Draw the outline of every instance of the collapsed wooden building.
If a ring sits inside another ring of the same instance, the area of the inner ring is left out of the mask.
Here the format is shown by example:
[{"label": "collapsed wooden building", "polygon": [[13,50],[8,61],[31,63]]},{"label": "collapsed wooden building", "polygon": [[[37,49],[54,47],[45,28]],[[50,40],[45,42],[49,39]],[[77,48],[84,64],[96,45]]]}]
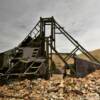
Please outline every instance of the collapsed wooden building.
[{"label": "collapsed wooden building", "polygon": [[[70,69],[72,73],[80,77],[80,76],[84,76],[89,73],[95,70],[100,68],[100,62],[85,49],[69,34],[64,29],[64,28],[59,25],[54,18],[55,17],[52,17],[48,18],[40,18],[40,19],[36,25],[30,32],[22,42],[16,47],[8,51],[4,52],[0,54],[0,77],[1,79],[5,77],[8,79],[9,78],[13,76],[21,77],[22,76],[32,76],[48,78],[50,73],[50,65],[52,62],[52,53],[55,52],[65,65],[65,69],[68,68]],[[60,54],[56,49],[56,34],[61,34],[65,36],[72,44],[75,47],[64,59]],[[76,54],[77,51],[80,51],[90,59],[90,61],[89,62],[85,60],[81,59],[78,58]],[[74,67],[70,66],[69,65],[67,62],[70,58],[74,58]],[[46,28],[48,26],[50,26],[50,33],[47,37]],[[60,32],[56,32],[56,30],[58,31]]]}]

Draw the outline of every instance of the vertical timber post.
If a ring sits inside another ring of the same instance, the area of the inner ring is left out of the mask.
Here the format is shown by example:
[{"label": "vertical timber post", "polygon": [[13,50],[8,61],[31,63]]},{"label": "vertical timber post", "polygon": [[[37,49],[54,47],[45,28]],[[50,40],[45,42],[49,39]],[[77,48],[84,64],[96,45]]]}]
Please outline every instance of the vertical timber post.
[{"label": "vertical timber post", "polygon": [[[54,26],[53,21],[53,17],[51,17],[51,30],[50,41],[50,45],[53,46],[53,45],[54,40],[53,42],[54,35],[54,29],[52,28],[54,28],[53,24]],[[52,56],[52,48],[50,48],[50,55],[51,65],[51,69],[50,73],[51,71],[51,77],[52,75],[52,66],[53,68],[52,63],[53,63]]]},{"label": "vertical timber post", "polygon": [[49,37],[47,37],[45,38],[46,44],[46,53],[47,65],[47,75],[46,75],[49,79],[50,75],[50,70],[49,57]]},{"label": "vertical timber post", "polygon": [[44,56],[45,56],[45,22],[44,24],[43,18],[40,17],[40,32],[41,44],[41,55]]},{"label": "vertical timber post", "polygon": [[55,27],[56,29],[55,25],[55,21],[53,17],[52,16],[53,24],[53,42],[55,43],[53,43],[55,50],[56,48],[56,42],[55,39],[56,41],[55,37],[56,38],[55,34],[56,36],[55,31]]}]

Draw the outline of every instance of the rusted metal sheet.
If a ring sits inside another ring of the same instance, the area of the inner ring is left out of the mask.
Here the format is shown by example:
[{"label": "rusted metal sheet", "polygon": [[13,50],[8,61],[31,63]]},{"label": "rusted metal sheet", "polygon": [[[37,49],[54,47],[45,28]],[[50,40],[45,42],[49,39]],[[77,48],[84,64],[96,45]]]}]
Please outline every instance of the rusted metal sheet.
[{"label": "rusted metal sheet", "polygon": [[100,69],[100,64],[93,62],[92,62],[78,58],[75,58],[76,70],[76,75],[79,77],[83,77],[92,72],[98,69]]}]

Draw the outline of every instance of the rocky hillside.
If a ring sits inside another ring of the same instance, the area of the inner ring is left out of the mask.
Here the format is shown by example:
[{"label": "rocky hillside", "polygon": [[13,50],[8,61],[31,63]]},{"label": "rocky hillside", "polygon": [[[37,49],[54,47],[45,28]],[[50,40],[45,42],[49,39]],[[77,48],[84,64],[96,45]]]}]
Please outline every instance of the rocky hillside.
[{"label": "rocky hillside", "polygon": [[[61,67],[65,66],[64,65],[64,64],[61,60],[57,55],[53,54],[53,60],[56,65],[56,66]],[[92,55],[100,61],[100,49],[96,49],[98,50],[90,51],[90,52]],[[78,55],[78,56],[83,59],[89,60],[85,55],[81,54]],[[67,61],[69,62],[67,63],[72,64],[73,63],[73,59],[71,59]],[[61,55],[64,59],[66,56],[66,54],[65,53],[61,53]]]},{"label": "rocky hillside", "polygon": [[[100,61],[100,49],[95,49],[97,50],[90,51],[91,54]],[[84,59],[87,59],[85,55],[81,54],[78,56]]]}]

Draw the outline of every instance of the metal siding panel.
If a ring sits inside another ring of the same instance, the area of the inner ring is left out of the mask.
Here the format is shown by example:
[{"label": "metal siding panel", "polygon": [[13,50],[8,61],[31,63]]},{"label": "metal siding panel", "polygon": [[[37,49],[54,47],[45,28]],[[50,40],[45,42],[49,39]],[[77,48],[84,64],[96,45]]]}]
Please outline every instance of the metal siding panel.
[{"label": "metal siding panel", "polygon": [[96,70],[96,69],[100,69],[100,64],[99,64],[85,60],[79,58],[75,58],[76,62],[76,75],[79,77],[83,77],[92,72]]}]

